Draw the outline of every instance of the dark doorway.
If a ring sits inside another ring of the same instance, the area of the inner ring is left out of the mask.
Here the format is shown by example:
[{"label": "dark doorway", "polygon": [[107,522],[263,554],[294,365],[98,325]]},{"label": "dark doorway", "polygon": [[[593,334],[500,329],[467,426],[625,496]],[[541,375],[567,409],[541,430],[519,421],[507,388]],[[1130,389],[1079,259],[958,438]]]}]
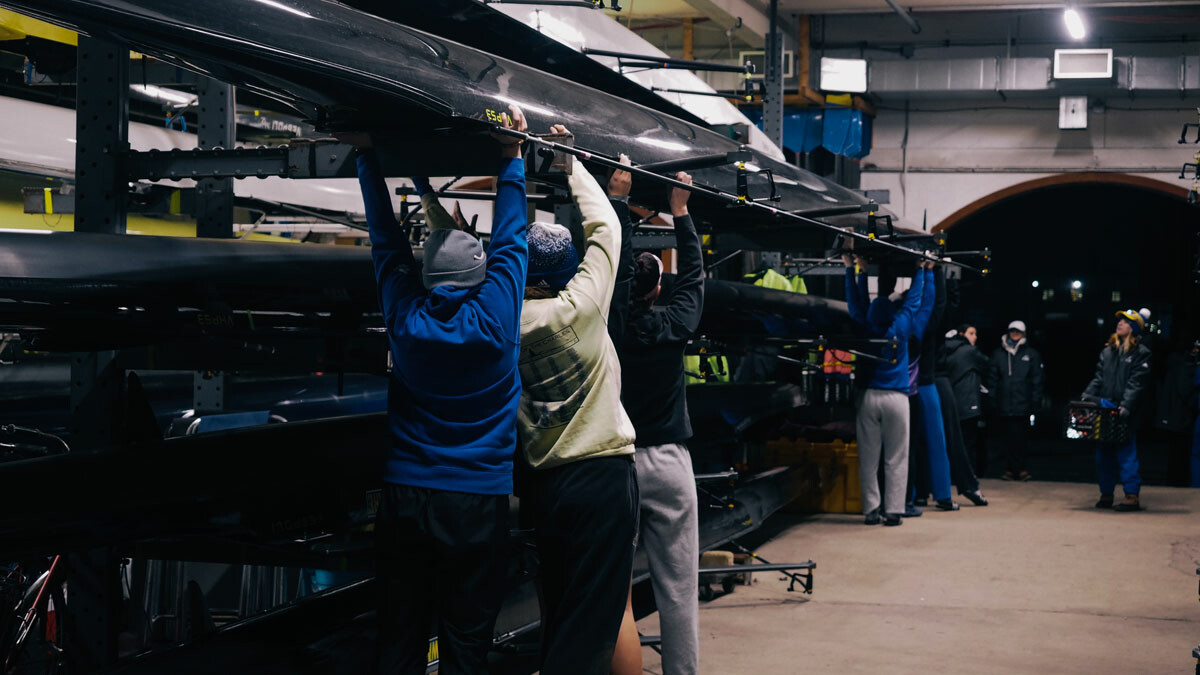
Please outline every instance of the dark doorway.
[{"label": "dark doorway", "polygon": [[[1147,307],[1152,311],[1151,330],[1144,340],[1154,353],[1154,384],[1161,380],[1167,355],[1200,337],[1200,299],[1194,273],[1200,224],[1200,210],[1173,194],[1122,184],[1077,183],[1037,188],[1009,196],[958,220],[947,232],[950,250],[974,250],[989,246],[993,252],[992,276],[963,279],[962,305],[951,320],[975,323],[980,329],[979,346],[990,356],[1011,319],[1021,319],[1028,325],[1030,342],[1044,357],[1050,406],[1037,420],[1029,467],[1037,479],[1094,481],[1093,448],[1064,439],[1065,403],[1077,399],[1091,378],[1100,349],[1114,328],[1116,310]],[[1173,436],[1147,428],[1141,434],[1142,473],[1146,483],[1177,484],[1182,478],[1171,457]]]}]

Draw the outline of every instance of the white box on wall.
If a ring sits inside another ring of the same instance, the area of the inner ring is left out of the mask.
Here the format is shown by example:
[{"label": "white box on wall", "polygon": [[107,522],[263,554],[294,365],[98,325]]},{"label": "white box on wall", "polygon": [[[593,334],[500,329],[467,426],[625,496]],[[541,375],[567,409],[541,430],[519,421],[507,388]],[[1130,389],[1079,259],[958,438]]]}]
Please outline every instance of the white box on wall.
[{"label": "white box on wall", "polygon": [[1059,123],[1059,129],[1087,129],[1088,101],[1086,96],[1065,96],[1060,98]]}]

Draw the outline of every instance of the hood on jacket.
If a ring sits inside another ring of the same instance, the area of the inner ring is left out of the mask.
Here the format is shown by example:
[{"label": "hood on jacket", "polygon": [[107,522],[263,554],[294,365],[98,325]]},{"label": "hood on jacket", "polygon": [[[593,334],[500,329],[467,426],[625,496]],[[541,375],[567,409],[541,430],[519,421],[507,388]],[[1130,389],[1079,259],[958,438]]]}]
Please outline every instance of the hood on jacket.
[{"label": "hood on jacket", "polygon": [[1028,338],[1023,337],[1014,344],[1006,333],[1001,338],[1001,345],[1007,352],[1015,356],[1021,346],[1025,344]]},{"label": "hood on jacket", "polygon": [[882,335],[891,327],[896,311],[896,305],[890,300],[883,297],[879,297],[872,301],[868,308],[867,317],[868,321],[876,332]]}]

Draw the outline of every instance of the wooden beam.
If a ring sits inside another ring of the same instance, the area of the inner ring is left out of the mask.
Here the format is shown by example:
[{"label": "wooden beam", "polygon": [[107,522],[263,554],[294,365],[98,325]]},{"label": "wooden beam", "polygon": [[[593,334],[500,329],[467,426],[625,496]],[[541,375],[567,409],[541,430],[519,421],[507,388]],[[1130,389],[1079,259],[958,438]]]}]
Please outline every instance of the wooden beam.
[{"label": "wooden beam", "polygon": [[809,88],[811,68],[810,64],[811,50],[811,24],[809,15],[798,15],[797,20],[798,24],[797,47],[798,52],[797,56],[796,73],[799,86],[802,91]]},{"label": "wooden beam", "polygon": [[692,18],[684,18],[682,26],[682,36],[683,54],[682,58],[686,60],[694,60],[694,24]]}]

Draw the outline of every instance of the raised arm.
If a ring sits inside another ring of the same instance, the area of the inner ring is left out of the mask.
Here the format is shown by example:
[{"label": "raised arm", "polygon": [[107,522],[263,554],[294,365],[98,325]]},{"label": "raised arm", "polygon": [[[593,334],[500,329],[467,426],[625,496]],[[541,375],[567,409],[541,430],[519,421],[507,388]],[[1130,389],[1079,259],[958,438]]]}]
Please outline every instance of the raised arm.
[{"label": "raised arm", "polygon": [[845,276],[845,294],[851,319],[860,325],[867,326],[868,293],[866,291],[866,280],[865,265],[860,266],[862,270],[861,274],[855,274],[856,261],[850,254],[844,253],[842,257],[846,269]]},{"label": "raised arm", "polygon": [[896,313],[893,322],[893,333],[897,339],[906,339],[910,337],[919,337],[919,333],[916,332],[919,315],[922,310],[925,293],[925,284],[926,278],[923,269],[919,268],[913,275],[913,281],[906,295],[904,304]]},{"label": "raised arm", "polygon": [[937,289],[932,270],[927,268],[916,274],[923,277],[923,291],[920,309],[914,314],[913,327],[913,336],[919,340],[923,339],[927,328],[933,315],[936,303]]},{"label": "raised arm", "polygon": [[407,234],[400,228],[395,218],[389,193],[382,171],[373,148],[365,146],[360,148],[357,160],[359,179],[372,247],[371,252],[379,291],[381,307],[390,325],[397,309],[418,296],[424,291]]},{"label": "raised arm", "polygon": [[[621,228],[621,243],[618,261],[618,271],[612,296],[608,326],[609,334],[615,346],[621,347],[624,337],[630,311],[631,291],[635,268],[632,246],[632,223],[628,201],[632,178],[629,171],[615,170],[608,181],[608,196]],[[630,158],[622,153],[619,160],[624,164],[630,163]]]},{"label": "raised arm", "polygon": [[[704,296],[704,271],[701,241],[687,208],[690,191],[680,188],[673,188],[669,198],[676,236],[677,270],[674,289],[665,311],[667,319],[657,340],[661,342],[677,342],[687,340],[695,333],[701,318]],[[674,178],[690,185],[693,177],[680,171]]]},{"label": "raised arm", "polygon": [[[481,310],[499,318],[505,334],[513,340],[517,340],[519,316],[522,305],[528,265],[528,249],[526,237],[527,210],[524,162],[520,153],[520,143],[510,143],[511,139],[502,140],[500,169],[497,179],[492,231],[487,256],[487,270],[485,279],[477,295]],[[523,131],[527,128],[525,119],[519,108],[512,106],[513,117],[504,125]]]},{"label": "raised arm", "polygon": [[622,236],[617,216],[601,187],[581,163],[576,162],[568,181],[572,195],[581,213],[586,241],[585,251],[577,273],[564,289],[571,294],[586,297],[593,301],[607,320],[616,278]]}]

